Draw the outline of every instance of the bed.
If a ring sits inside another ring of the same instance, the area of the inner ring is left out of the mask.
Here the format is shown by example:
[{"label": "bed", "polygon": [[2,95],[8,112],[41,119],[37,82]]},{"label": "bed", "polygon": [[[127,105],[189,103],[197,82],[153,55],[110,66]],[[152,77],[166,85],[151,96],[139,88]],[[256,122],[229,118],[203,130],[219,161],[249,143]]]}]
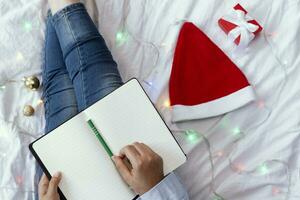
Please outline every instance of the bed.
[{"label": "bed", "polygon": [[[97,25],[118,64],[124,82],[132,77],[138,77],[188,156],[188,162],[176,171],[187,189],[192,200],[212,199],[217,200],[225,199],[238,200],[271,199],[300,199],[300,175],[300,86],[299,82],[300,70],[300,0],[254,0],[250,1],[222,0],[137,0],[86,0],[86,4],[90,14]],[[43,115],[44,111],[40,90],[32,91],[23,86],[23,77],[35,75],[40,78],[42,69],[45,22],[47,6],[44,0],[0,0],[0,155],[0,200],[30,200],[36,198],[38,178],[36,174],[36,164],[27,147],[30,142],[42,135],[45,123]],[[235,111],[219,117],[175,124],[171,123],[171,112],[168,103],[168,92],[167,88],[176,40],[181,26],[186,21],[193,22],[211,38],[241,69],[254,87],[257,94],[257,101]],[[234,46],[218,26],[216,21],[237,3],[241,3],[264,27],[263,33],[253,41],[247,50],[239,55],[234,55]],[[23,112],[24,105],[31,105],[36,110],[33,117],[24,117]]]}]

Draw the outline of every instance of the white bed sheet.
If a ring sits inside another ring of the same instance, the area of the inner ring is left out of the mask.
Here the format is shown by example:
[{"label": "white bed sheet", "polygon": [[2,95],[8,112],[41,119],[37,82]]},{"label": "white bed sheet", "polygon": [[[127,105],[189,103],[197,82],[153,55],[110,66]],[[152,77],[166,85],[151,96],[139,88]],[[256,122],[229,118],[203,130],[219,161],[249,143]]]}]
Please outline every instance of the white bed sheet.
[{"label": "white bed sheet", "polygon": [[[186,140],[183,133],[174,132],[188,155],[189,161],[177,171],[187,188],[192,200],[214,199],[213,190],[227,199],[242,200],[265,199],[300,199],[300,174],[300,138],[300,118],[299,109],[300,85],[298,80],[300,75],[300,0],[264,0],[240,1],[230,0],[226,1],[214,0],[143,0],[135,1],[123,0],[96,0],[94,7],[90,0],[93,15],[119,66],[123,79],[127,80],[135,75],[140,79],[172,129],[196,129],[208,139],[215,167],[214,186],[212,187],[211,168],[209,160],[208,145],[203,138],[196,144],[192,144]],[[14,0],[8,1],[0,0],[0,82],[13,79],[20,82],[7,84],[6,89],[0,93],[0,199],[34,199],[37,181],[34,177],[35,165],[27,149],[27,144],[43,133],[44,122],[42,106],[38,106],[35,117],[27,118],[22,116],[22,107],[27,104],[36,105],[41,96],[40,92],[31,92],[25,89],[20,81],[23,76],[41,73],[46,5],[43,0]],[[170,123],[170,110],[163,106],[167,97],[166,85],[169,77],[176,40],[183,21],[192,21],[205,32],[217,45],[223,49],[242,70],[254,86],[258,97],[258,101],[224,116],[210,119],[183,123],[175,125]],[[218,19],[238,2],[242,3],[265,28],[263,33],[251,44],[246,52],[237,56],[233,54],[234,46],[228,40],[217,24]],[[123,27],[128,36],[127,42],[116,42],[116,35]],[[152,82],[154,86],[150,87],[145,82]],[[234,133],[241,131],[238,138]]]}]

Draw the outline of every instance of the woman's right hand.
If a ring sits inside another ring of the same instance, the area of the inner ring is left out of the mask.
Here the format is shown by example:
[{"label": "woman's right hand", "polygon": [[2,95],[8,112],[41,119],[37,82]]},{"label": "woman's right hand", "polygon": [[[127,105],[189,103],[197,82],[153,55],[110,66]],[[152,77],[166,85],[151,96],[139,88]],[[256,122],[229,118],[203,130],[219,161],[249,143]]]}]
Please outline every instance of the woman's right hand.
[{"label": "woman's right hand", "polygon": [[147,146],[142,143],[136,143],[124,147],[121,151],[119,156],[113,156],[112,158],[120,174],[126,183],[133,189],[136,194],[142,195],[148,191],[156,185],[162,180],[164,179],[163,166],[163,162],[162,158]]}]

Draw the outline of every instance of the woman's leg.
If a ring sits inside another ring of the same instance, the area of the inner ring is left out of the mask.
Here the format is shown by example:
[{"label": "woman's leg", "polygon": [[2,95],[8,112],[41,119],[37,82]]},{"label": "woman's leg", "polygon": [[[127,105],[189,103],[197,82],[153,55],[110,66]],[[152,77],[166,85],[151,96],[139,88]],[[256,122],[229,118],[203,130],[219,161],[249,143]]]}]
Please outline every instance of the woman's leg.
[{"label": "woman's leg", "polygon": [[54,28],[51,21],[52,17],[49,11],[46,28],[45,55],[45,62],[43,72],[43,96],[45,103],[45,110],[46,126],[45,131],[47,133],[54,129],[67,120],[78,113],[77,103],[73,85],[70,78],[63,59],[63,54]]},{"label": "woman's leg", "polygon": [[[59,42],[54,28],[51,21],[52,16],[49,11],[46,26],[45,53],[44,58],[43,81],[43,98],[45,102],[45,113],[46,123],[45,132],[47,133],[54,129],[67,120],[78,113],[76,98],[73,86],[68,73],[66,67],[64,63],[63,56]],[[37,164],[37,172],[35,177],[38,184],[43,172],[41,168]],[[36,193],[36,199],[38,199],[38,193]],[[36,183],[36,191],[38,187]]]},{"label": "woman's leg", "polygon": [[54,15],[52,21],[56,31],[64,57],[65,63],[74,87],[79,110],[80,112],[123,84],[118,70],[117,65],[113,59],[111,54],[106,45],[104,40],[98,31],[87,12],[83,4],[79,3],[75,3],[63,8]]}]

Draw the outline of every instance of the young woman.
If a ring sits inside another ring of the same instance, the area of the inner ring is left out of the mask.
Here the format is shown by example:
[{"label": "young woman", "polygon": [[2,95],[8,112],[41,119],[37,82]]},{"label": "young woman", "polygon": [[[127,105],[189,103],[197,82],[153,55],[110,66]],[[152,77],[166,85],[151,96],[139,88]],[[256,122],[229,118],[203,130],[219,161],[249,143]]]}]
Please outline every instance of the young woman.
[{"label": "young woman", "polygon": [[[46,132],[50,131],[97,101],[123,84],[115,62],[102,37],[93,23],[83,5],[77,0],[49,0],[51,11],[48,16],[47,23],[45,54],[45,65],[43,73],[43,79],[46,116]],[[163,173],[163,163],[161,157],[154,152],[147,146],[141,143],[135,143],[125,147],[120,151],[120,155],[112,157],[117,169],[124,180],[142,200],[161,200],[165,199],[180,200],[188,200],[188,195],[174,173],[172,173],[165,177]],[[45,175],[41,178],[39,186],[39,200],[59,200],[59,196],[57,192],[58,185],[62,177],[62,173],[55,173],[50,182]],[[132,167],[128,168],[123,161],[125,157],[130,160]]]}]

